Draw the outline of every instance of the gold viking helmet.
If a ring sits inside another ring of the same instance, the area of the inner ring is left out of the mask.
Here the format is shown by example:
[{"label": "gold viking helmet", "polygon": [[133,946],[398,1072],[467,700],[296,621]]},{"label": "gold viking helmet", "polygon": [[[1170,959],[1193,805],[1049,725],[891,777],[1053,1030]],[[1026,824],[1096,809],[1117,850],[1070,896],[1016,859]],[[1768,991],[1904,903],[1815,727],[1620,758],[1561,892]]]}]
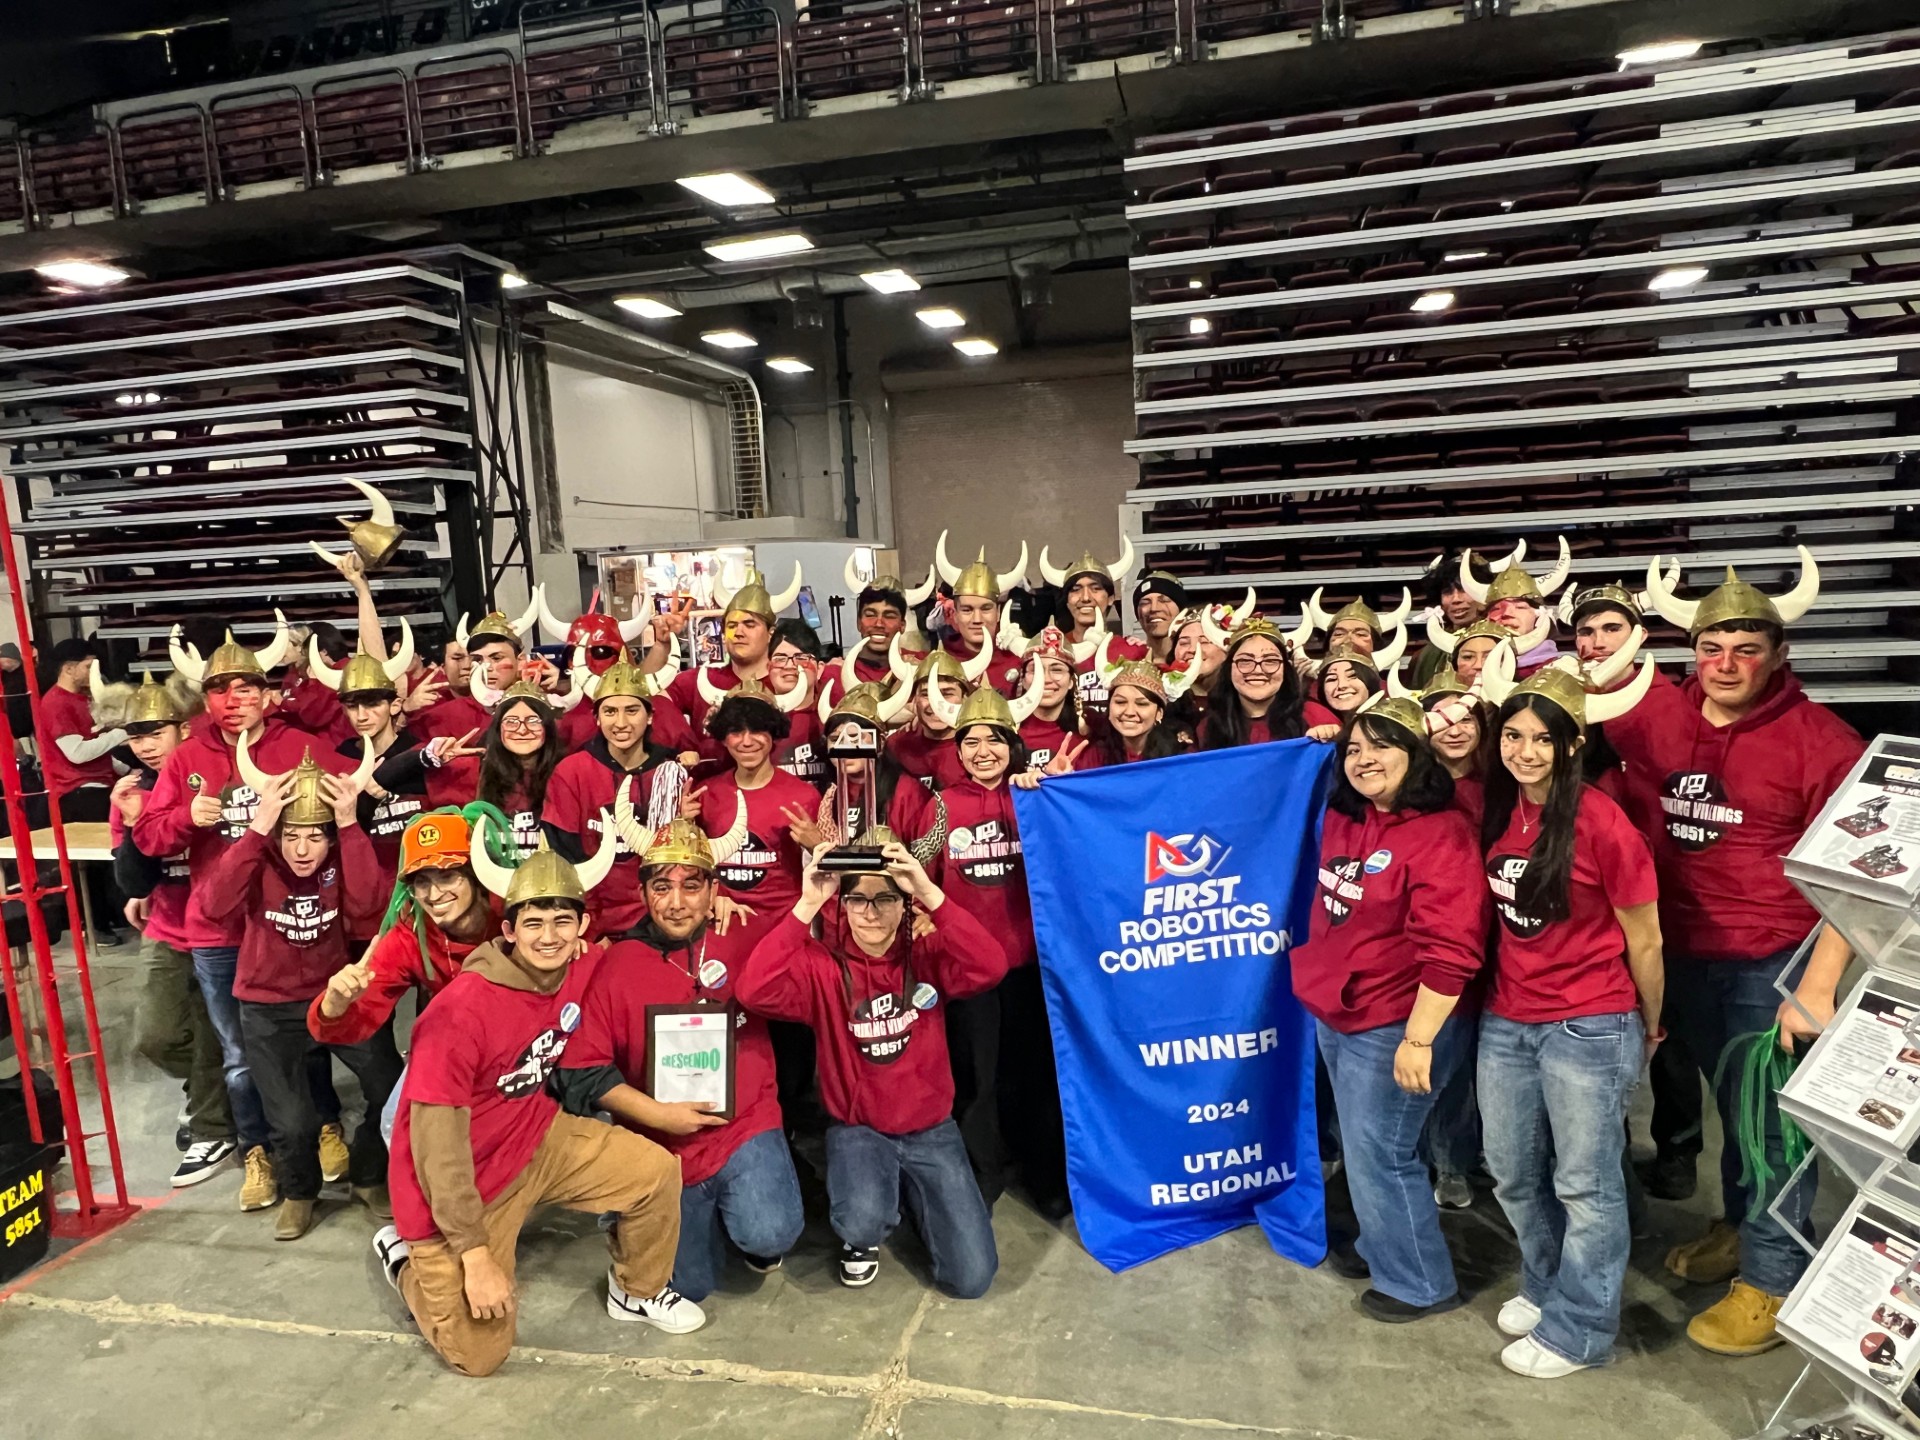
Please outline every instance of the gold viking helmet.
[{"label": "gold viking helmet", "polygon": [[506,708],[509,703],[518,700],[529,700],[537,702],[549,711],[553,710],[553,698],[531,681],[523,679],[515,682],[502,692],[493,709],[496,715]]},{"label": "gold viking helmet", "polygon": [[917,686],[931,676],[935,679],[952,679],[964,685],[968,683],[960,660],[943,648],[937,648],[922,657],[914,669],[913,684]]},{"label": "gold viking helmet", "polygon": [[837,702],[830,705],[824,717],[824,725],[829,731],[842,720],[851,719],[880,728],[884,723],[880,714],[880,707],[884,692],[879,685],[868,682],[851,687]]},{"label": "gold viking helmet", "polygon": [[1135,554],[1130,537],[1123,535],[1123,553],[1109,566],[1097,560],[1089,550],[1070,566],[1063,569],[1051,565],[1047,547],[1043,547],[1039,562],[1043,577],[1047,584],[1063,590],[1070,589],[1073,582],[1083,576],[1093,576],[1104,581],[1110,591],[1117,593],[1115,573],[1123,574],[1133,567]]},{"label": "gold viking helmet", "polygon": [[314,760],[309,747],[294,772],[293,791],[281,814],[281,825],[323,826],[335,822],[335,813],[322,788],[323,772]]},{"label": "gold viking helmet", "polygon": [[963,595],[986,598],[998,604],[1007,589],[1025,583],[1028,555],[1026,542],[1022,540],[1019,558],[1014,568],[1006,572],[997,572],[987,563],[984,546],[980,549],[976,560],[963,569],[955,566],[948,557],[946,547],[948,531],[943,530],[936,544],[935,569],[957,598]]},{"label": "gold viking helmet", "polygon": [[1522,543],[1498,569],[1490,583],[1482,584],[1473,573],[1474,555],[1471,550],[1462,551],[1459,566],[1460,584],[1476,602],[1489,608],[1505,598],[1521,598],[1543,606],[1545,597],[1558,590],[1569,578],[1571,563],[1570,549],[1564,534],[1558,539],[1558,557],[1554,566],[1544,579],[1538,581],[1521,566],[1526,546]]},{"label": "gold viking helmet", "polygon": [[777,595],[770,593],[760,572],[752,566],[747,567],[745,583],[722,603],[723,619],[734,614],[756,615],[771,627],[778,615],[795,601],[803,583],[802,567],[796,561],[792,583]]},{"label": "gold viking helmet", "polygon": [[1355,713],[1382,719],[1400,728],[1424,745],[1429,737],[1429,722],[1425,711],[1416,699],[1376,692],[1360,705]]},{"label": "gold viking helmet", "polygon": [[1500,708],[1514,695],[1536,695],[1546,700],[1571,718],[1582,735],[1590,724],[1602,724],[1632,710],[1650,689],[1656,668],[1651,657],[1644,658],[1632,680],[1615,690],[1590,690],[1577,660],[1561,656],[1516,685],[1514,678],[1516,660],[1511,646],[1500,646],[1490,655],[1479,682],[1489,704]]},{"label": "gold viking helmet", "polygon": [[[370,504],[370,514],[358,521],[344,515],[336,517],[346,530],[351,543],[362,559],[365,572],[371,575],[383,568],[397,551],[406,534],[405,530],[396,524],[392,505],[382,493],[367,483],[352,477],[345,477],[347,483],[359,490]],[[315,542],[310,543],[315,552],[337,568],[343,558]]]},{"label": "gold viking helmet", "polygon": [[1320,662],[1319,669],[1322,675],[1335,662],[1346,662],[1372,675],[1377,688],[1381,684],[1381,664],[1374,655],[1344,643],[1334,647]]},{"label": "gold viking helmet", "polygon": [[957,735],[976,725],[985,725],[1001,729],[1010,734],[1018,734],[1019,724],[1015,719],[1007,698],[991,686],[983,686],[969,695],[957,709],[957,713],[950,726]]},{"label": "gold viking helmet", "polygon": [[1273,620],[1263,616],[1255,615],[1233,630],[1224,648],[1229,652],[1251,638],[1263,637],[1269,639],[1285,653],[1290,650],[1287,637]]},{"label": "gold viking helmet", "polygon": [[646,673],[622,657],[615,661],[598,679],[592,687],[591,696],[595,705],[604,700],[615,696],[637,698],[651,706],[651,691]]},{"label": "gold viking helmet", "polygon": [[1647,593],[1654,607],[1667,620],[1686,629],[1690,637],[1737,620],[1769,623],[1782,628],[1800,619],[1817,599],[1820,579],[1817,565],[1810,551],[1803,545],[1796,547],[1801,562],[1801,578],[1789,592],[1772,598],[1738,577],[1732,565],[1727,565],[1725,581],[1699,602],[1683,601],[1674,595],[1671,581],[1660,573],[1660,556],[1650,558],[1647,576]]},{"label": "gold viking helmet", "polygon": [[693,819],[678,817],[651,833],[635,812],[632,800],[633,776],[624,777],[617,792],[612,817],[612,829],[626,844],[630,852],[639,856],[641,871],[660,866],[683,864],[711,873],[731,859],[750,838],[744,794],[737,794],[734,822],[722,835],[709,837]]},{"label": "gold viking helmet", "polygon": [[610,872],[617,851],[611,814],[601,811],[601,843],[593,856],[576,866],[549,848],[543,835],[535,852],[510,871],[492,860],[484,832],[490,823],[484,815],[474,818],[469,862],[476,876],[489,891],[503,898],[507,912],[529,902],[544,900],[569,900],[584,906],[587,894],[600,884]]},{"label": "gold viking helmet", "polygon": [[685,865],[710,874],[718,869],[709,839],[694,820],[683,818],[675,818],[657,831],[641,856],[640,865],[642,870],[675,865]]},{"label": "gold viking helmet", "polygon": [[180,724],[183,718],[168,688],[156,682],[153,671],[148,671],[134,693],[124,727],[130,730],[137,726],[152,725]]}]

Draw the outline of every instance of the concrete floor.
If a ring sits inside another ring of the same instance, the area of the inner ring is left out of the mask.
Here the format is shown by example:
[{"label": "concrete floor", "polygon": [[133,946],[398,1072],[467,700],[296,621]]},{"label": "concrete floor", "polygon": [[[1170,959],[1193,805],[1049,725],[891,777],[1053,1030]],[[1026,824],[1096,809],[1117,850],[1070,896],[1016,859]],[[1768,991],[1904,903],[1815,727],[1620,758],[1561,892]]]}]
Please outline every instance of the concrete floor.
[{"label": "concrete floor", "polygon": [[187,1191],[168,1191],[177,1088],[125,1053],[139,981],[135,953],[130,947],[96,956],[95,973],[132,1193],[153,1202],[135,1221],[84,1246],[70,1247],[0,1296],[0,1435],[52,1440],[251,1440],[270,1435],[627,1437],[649,1424],[681,1440],[718,1435],[793,1440],[975,1440],[1178,1440],[1217,1433],[1341,1440],[1567,1440],[1747,1436],[1758,1429],[1799,1368],[1789,1349],[1750,1360],[1720,1360],[1690,1346],[1682,1326],[1715,1292],[1678,1283],[1659,1264],[1670,1238],[1699,1234],[1709,1200],[1651,1207],[1657,1235],[1635,1244],[1618,1364],[1554,1383],[1521,1380],[1500,1368],[1494,1314],[1515,1285],[1516,1255],[1491,1196],[1446,1222],[1470,1305],[1411,1327],[1383,1327],[1357,1311],[1360,1284],[1278,1260],[1251,1228],[1114,1277],[1012,1196],[995,1209],[1001,1274],[985,1300],[951,1302],[927,1287],[916,1241],[898,1238],[871,1289],[849,1292],[834,1281],[827,1226],[818,1217],[782,1273],[762,1279],[737,1266],[707,1306],[707,1328],[678,1339],[613,1323],[602,1311],[605,1252],[591,1218],[547,1211],[522,1236],[520,1346],[505,1369],[486,1382],[455,1377],[424,1347],[374,1266],[365,1211],[332,1204],[302,1242],[275,1243],[271,1213],[239,1213],[236,1172]]}]

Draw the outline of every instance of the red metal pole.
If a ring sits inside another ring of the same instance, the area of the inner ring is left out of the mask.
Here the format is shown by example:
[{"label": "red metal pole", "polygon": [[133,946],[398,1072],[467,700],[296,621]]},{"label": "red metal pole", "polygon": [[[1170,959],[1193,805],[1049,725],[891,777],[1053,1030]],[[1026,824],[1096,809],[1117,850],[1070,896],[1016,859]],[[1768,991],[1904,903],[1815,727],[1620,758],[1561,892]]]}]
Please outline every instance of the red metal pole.
[{"label": "red metal pole", "polygon": [[[50,824],[67,915],[88,1051],[78,1056],[70,1049],[51,944],[38,901],[47,892],[39,886],[9,719],[0,703],[0,784],[6,788],[20,883],[43,1003],[54,1074],[66,1127],[66,1150],[74,1181],[77,1210],[71,1215],[55,1210],[55,1233],[90,1235],[129,1218],[137,1210],[129,1201],[113,1110],[76,889],[56,796],[48,793]],[[26,693],[36,735],[45,735],[32,634],[20,578],[8,496],[0,493],[0,555],[22,653]],[[100,1132],[86,1132],[71,1066],[76,1058],[91,1059],[102,1122]],[[87,1142],[97,1134],[105,1139],[115,1199],[111,1207],[101,1204],[95,1192]],[[31,1089],[30,1065],[23,1084]]]}]

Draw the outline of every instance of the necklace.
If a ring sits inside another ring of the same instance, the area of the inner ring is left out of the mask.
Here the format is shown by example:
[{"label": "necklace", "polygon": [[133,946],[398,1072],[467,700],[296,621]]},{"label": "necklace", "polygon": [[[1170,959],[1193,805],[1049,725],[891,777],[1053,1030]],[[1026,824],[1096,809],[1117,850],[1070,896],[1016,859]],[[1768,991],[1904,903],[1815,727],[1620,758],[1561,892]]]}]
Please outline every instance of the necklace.
[{"label": "necklace", "polygon": [[1529,819],[1526,814],[1526,804],[1524,796],[1516,795],[1516,804],[1518,811],[1523,835],[1530,833],[1534,823],[1538,818],[1537,812],[1534,819]]}]

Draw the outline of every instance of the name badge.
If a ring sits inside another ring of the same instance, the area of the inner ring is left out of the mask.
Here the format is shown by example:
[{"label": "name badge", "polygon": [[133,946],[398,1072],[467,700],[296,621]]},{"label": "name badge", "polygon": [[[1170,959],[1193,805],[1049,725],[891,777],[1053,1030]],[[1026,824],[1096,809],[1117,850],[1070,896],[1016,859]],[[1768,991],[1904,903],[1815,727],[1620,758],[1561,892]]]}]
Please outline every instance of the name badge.
[{"label": "name badge", "polygon": [[728,971],[724,963],[717,959],[709,958],[699,966],[698,978],[702,987],[708,989],[718,989],[726,982]]},{"label": "name badge", "polygon": [[937,1004],[939,997],[937,990],[930,984],[922,982],[916,986],[910,999],[915,1009],[922,1011],[930,1010]]}]

